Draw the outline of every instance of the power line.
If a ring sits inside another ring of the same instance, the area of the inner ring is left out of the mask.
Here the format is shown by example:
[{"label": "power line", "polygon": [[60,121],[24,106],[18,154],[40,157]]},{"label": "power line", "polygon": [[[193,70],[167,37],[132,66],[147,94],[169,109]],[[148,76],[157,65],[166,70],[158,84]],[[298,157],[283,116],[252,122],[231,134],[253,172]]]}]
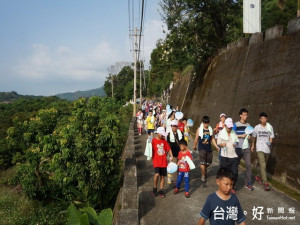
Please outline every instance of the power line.
[{"label": "power line", "polygon": [[133,30],[135,26],[134,23],[134,0],[132,0],[132,26]]},{"label": "power line", "polygon": [[128,11],[129,25],[129,31],[131,29],[131,25],[130,12],[130,0],[128,0]]},{"label": "power line", "polygon": [[142,0],[142,5],[141,20],[140,27],[139,42],[139,47],[138,56],[138,60],[139,62],[140,54],[140,50],[141,40],[143,27],[144,13],[144,0]]}]

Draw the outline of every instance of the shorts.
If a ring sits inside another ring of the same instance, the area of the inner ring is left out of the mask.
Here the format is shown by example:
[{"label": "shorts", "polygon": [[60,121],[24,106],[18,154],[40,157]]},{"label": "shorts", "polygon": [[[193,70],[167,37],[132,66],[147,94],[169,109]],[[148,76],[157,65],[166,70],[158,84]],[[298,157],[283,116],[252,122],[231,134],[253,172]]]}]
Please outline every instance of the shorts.
[{"label": "shorts", "polygon": [[213,154],[212,152],[208,152],[205,150],[199,150],[199,152],[200,164],[205,165],[210,165],[212,162]]},{"label": "shorts", "polygon": [[148,129],[148,135],[151,135],[149,134],[154,133],[154,129]]},{"label": "shorts", "polygon": [[167,168],[163,167],[165,168],[160,167],[156,167],[154,168],[155,174],[159,173],[159,175],[163,176],[167,176]]}]

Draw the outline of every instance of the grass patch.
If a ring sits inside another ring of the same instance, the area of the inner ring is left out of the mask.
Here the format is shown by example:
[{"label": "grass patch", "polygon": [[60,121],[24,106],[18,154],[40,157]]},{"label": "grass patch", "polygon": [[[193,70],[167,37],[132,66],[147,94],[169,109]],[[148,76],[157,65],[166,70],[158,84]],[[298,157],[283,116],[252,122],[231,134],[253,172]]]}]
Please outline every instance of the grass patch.
[{"label": "grass patch", "polygon": [[65,213],[60,213],[68,207],[63,204],[56,202],[44,204],[40,201],[29,199],[22,191],[20,186],[9,186],[9,180],[14,177],[16,172],[16,168],[11,168],[7,170],[0,173],[0,225],[34,225],[38,224],[41,225],[56,225],[65,223]]},{"label": "grass patch", "polygon": [[183,77],[194,70],[194,69],[193,65],[189,65],[183,70],[182,74],[182,78]]},{"label": "grass patch", "polygon": [[[268,181],[272,186],[273,187],[281,192],[282,192],[288,196],[299,202],[300,202],[300,193],[296,190],[290,187],[275,179],[268,176]],[[257,169],[253,168],[252,169],[252,174],[257,174],[260,172]],[[240,165],[241,166],[244,168],[246,168],[245,164],[243,160],[241,160]]]},{"label": "grass patch", "polygon": [[300,193],[291,188],[276,180],[271,178],[270,180],[269,178],[269,181],[273,187],[274,187],[287,195],[292,198],[298,201],[299,203],[300,201]]}]

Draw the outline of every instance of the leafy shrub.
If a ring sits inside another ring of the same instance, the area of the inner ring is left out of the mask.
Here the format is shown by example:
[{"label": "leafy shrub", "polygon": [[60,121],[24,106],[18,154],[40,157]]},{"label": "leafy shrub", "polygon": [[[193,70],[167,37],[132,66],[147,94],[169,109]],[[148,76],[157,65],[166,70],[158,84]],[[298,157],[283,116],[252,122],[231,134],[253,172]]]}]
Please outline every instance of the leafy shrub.
[{"label": "leafy shrub", "polygon": [[67,212],[67,224],[74,225],[89,225],[90,223],[94,225],[110,225],[112,224],[113,214],[111,209],[105,209],[100,212],[98,216],[96,212],[93,208],[89,207],[85,207],[78,210],[77,210],[73,204],[71,204],[68,209]]},{"label": "leafy shrub", "polygon": [[54,108],[39,111],[35,117],[25,122],[16,121],[15,126],[9,129],[8,143],[16,148],[19,147],[24,152],[23,159],[18,166],[18,173],[17,177],[22,186],[24,192],[31,198],[42,200],[52,200],[58,198],[65,202],[76,201],[84,203],[88,202],[90,206],[101,209],[113,206],[115,196],[119,189],[119,182],[121,165],[120,158],[125,141],[131,116],[129,107],[123,107],[113,99],[107,98],[92,97],[88,100],[82,98],[74,103],[71,115],[60,116],[59,112]]}]

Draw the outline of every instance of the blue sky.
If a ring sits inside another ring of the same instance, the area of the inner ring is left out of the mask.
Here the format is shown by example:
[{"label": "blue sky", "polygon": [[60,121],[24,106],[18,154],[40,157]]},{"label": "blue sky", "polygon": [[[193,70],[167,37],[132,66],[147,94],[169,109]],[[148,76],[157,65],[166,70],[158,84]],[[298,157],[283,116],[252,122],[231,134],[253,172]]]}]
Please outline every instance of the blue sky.
[{"label": "blue sky", "polygon": [[[65,92],[71,92],[79,90],[88,90],[102,86],[107,75],[107,67],[119,61],[133,61],[133,54],[130,50],[131,43],[129,39],[128,23],[128,0],[25,0],[0,0],[0,91],[16,91],[21,94],[46,95],[52,95]],[[144,40],[141,48],[144,49],[143,55],[147,63],[158,39],[164,37],[162,30],[163,23],[158,12],[158,0],[147,0],[146,5],[146,10],[144,26]],[[139,17],[138,13],[141,0],[130,0],[131,6],[134,1],[135,24],[139,26]]]}]

